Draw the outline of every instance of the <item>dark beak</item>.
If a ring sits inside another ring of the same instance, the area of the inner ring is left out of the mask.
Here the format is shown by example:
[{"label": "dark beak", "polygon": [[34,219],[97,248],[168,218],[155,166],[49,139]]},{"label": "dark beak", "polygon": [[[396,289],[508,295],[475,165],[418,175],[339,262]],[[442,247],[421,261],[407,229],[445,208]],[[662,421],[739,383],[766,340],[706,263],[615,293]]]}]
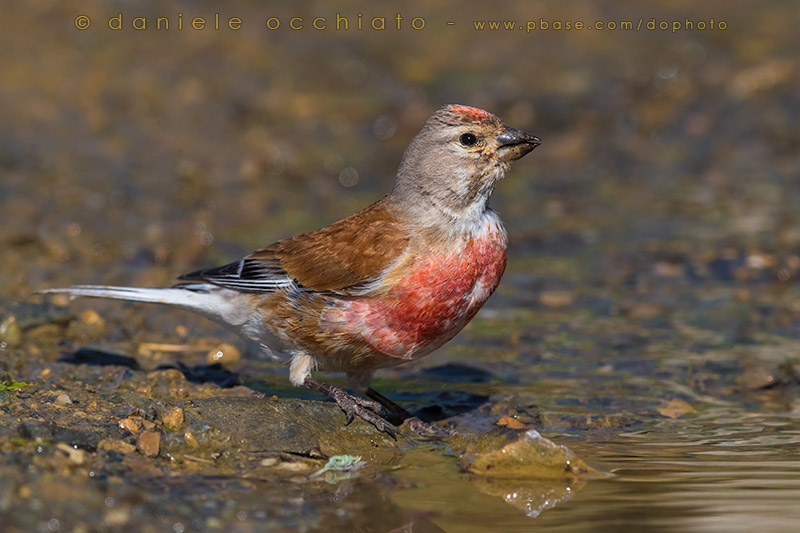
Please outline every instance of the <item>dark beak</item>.
[{"label": "dark beak", "polygon": [[523,131],[512,128],[506,127],[496,139],[498,144],[498,150],[504,160],[511,161],[521,158],[541,144],[541,140],[536,136]]}]

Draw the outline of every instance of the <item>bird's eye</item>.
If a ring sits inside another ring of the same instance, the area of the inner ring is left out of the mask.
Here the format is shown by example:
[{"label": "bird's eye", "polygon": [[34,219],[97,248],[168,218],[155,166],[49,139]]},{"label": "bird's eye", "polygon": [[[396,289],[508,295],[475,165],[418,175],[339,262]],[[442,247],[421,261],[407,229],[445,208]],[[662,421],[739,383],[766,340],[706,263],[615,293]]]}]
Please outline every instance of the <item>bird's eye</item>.
[{"label": "bird's eye", "polygon": [[465,146],[472,146],[476,144],[477,138],[475,134],[469,132],[461,135],[460,139],[460,143]]}]

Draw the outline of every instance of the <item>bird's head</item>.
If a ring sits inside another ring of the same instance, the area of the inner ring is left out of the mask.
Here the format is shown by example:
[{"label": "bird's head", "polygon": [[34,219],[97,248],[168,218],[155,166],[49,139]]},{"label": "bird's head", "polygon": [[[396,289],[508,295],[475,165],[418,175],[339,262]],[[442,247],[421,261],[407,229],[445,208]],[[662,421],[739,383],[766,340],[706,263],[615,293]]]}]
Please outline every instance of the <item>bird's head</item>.
[{"label": "bird's head", "polygon": [[519,159],[541,144],[538,137],[505,125],[498,117],[486,111],[469,106],[452,104],[440,109],[430,117],[420,132],[411,142],[402,159],[392,196],[404,202],[428,203],[451,216],[472,216],[483,212],[496,184],[506,174],[511,161]]}]

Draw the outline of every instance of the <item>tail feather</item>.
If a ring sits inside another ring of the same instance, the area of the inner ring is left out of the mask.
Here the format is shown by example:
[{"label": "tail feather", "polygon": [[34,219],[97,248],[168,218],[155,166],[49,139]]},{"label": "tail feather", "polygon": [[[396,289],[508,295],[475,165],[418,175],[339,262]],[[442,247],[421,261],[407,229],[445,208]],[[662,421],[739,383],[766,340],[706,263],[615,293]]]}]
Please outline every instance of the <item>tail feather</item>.
[{"label": "tail feather", "polygon": [[[39,292],[44,294],[63,293],[76,297],[92,297],[172,305],[196,312],[237,331],[251,319],[251,309],[248,301],[243,301],[241,293],[203,283],[188,283],[169,288],[148,288],[109,286],[81,285],[64,288],[47,289]],[[250,334],[241,333],[249,338]]]},{"label": "tail feather", "polygon": [[205,311],[208,307],[208,291],[198,291],[185,288],[146,288],[111,286],[78,285],[73,287],[48,289],[38,292],[43,294],[64,293],[74,296],[104,298],[141,302],[175,305],[199,311]]}]

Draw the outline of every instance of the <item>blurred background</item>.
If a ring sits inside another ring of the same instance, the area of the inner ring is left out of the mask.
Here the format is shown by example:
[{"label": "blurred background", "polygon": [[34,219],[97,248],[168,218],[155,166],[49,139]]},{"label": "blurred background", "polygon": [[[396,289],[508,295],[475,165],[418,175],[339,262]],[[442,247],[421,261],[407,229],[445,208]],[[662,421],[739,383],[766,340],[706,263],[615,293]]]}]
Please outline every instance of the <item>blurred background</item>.
[{"label": "blurred background", "polygon": [[[726,464],[708,465],[700,459],[722,447],[776,460],[775,471],[800,472],[794,451],[799,437],[796,364],[800,322],[796,277],[800,272],[800,66],[797,43],[800,12],[792,2],[697,1],[427,2],[296,2],[291,4],[188,2],[7,2],[0,23],[0,313],[22,313],[34,290],[81,283],[164,286],[184,272],[229,261],[278,239],[320,227],[360,209],[389,191],[403,150],[431,113],[448,102],[478,106],[543,139],[542,147],[515,165],[491,200],[510,232],[509,266],[499,291],[457,341],[415,366],[388,372],[384,386],[398,390],[424,377],[424,372],[455,360],[491,375],[481,394],[514,394],[542,408],[537,427],[575,448],[596,464],[638,456],[644,465],[674,452],[676,435],[697,447],[663,468],[725,477]],[[179,311],[83,301],[76,309],[97,309],[111,326],[92,342],[130,347],[132,342],[208,337],[239,343],[233,335]],[[796,474],[784,492],[743,511],[740,500],[715,493],[701,512],[691,506],[704,499],[688,494],[687,512],[667,513],[675,527],[756,524],[769,514],[785,526],[798,517],[779,499],[799,492]],[[605,485],[609,493],[583,492],[597,507],[583,507],[586,524],[622,516],[668,530],[662,509],[609,511],[610,500],[629,491]],[[640,30],[553,30],[556,21],[631,23]],[[53,346],[36,354],[4,352],[22,370],[36,356],[43,366],[58,356]],[[756,464],[757,481],[742,473],[741,483],[773,488],[768,468]],[[670,485],[651,500],[685,495],[685,485]],[[431,380],[458,384],[471,378],[443,371]],[[337,13],[350,21],[347,32],[334,29]],[[156,16],[169,18],[170,31],[156,31]],[[110,31],[107,22],[121,13],[123,30]],[[541,519],[569,523],[557,508]],[[206,29],[190,29],[193,17],[206,17]],[[326,31],[310,28],[314,17],[326,18]],[[489,21],[512,22],[513,29],[490,29]],[[370,29],[374,17],[385,17],[386,30]],[[134,17],[146,17],[147,30],[133,30]],[[292,17],[303,17],[303,30],[289,30]],[[231,17],[242,19],[238,31],[225,27]],[[633,442],[650,437],[648,452]],[[414,18],[424,20],[424,29],[410,27]],[[363,30],[353,28],[362,13]]]},{"label": "blurred background", "polygon": [[[633,2],[504,3],[501,9],[476,3],[403,4],[302,2],[291,7],[242,2],[225,10],[205,2],[131,3],[83,2],[75,6],[43,1],[36,6],[9,6],[3,20],[3,65],[0,89],[2,188],[3,295],[21,298],[29,289],[74,282],[165,283],[188,269],[224,261],[288,235],[320,227],[367,204],[388,191],[403,148],[435,109],[453,102],[483,107],[544,139],[543,147],[515,168],[492,202],[510,227],[512,265],[556,252],[584,250],[600,241],[607,253],[585,255],[588,274],[608,267],[619,276],[630,275],[637,251],[662,244],[669,263],[707,263],[716,258],[766,252],[771,276],[783,266],[793,273],[799,265],[791,256],[798,239],[796,228],[798,161],[798,72],[794,30],[799,15],[786,4],[664,2],[645,7]],[[725,31],[474,30],[473,21],[634,21],[725,21]],[[387,30],[314,31],[311,18],[346,16],[354,27],[358,15],[387,18]],[[177,15],[212,18],[219,11],[223,29],[176,30]],[[153,29],[156,16],[168,17],[174,26],[168,32]],[[108,19],[123,13],[123,30],[107,30]],[[223,22],[233,16],[243,20],[239,31],[226,30]],[[288,30],[290,17],[305,17],[304,30]],[[135,16],[147,17],[147,31],[132,30]],[[84,32],[74,27],[78,14],[92,18]],[[416,32],[409,25],[412,17],[424,18],[425,28]],[[264,28],[269,16],[283,22],[276,32]],[[399,32],[393,29],[398,11],[406,23]]]}]

